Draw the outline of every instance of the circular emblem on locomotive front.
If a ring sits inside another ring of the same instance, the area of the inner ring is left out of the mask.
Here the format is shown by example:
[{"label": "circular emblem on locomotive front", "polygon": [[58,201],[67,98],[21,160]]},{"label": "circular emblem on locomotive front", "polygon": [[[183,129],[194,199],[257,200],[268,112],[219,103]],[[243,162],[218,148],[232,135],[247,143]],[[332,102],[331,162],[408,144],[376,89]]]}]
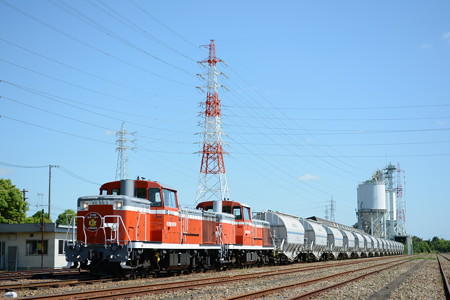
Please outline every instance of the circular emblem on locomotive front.
[{"label": "circular emblem on locomotive front", "polygon": [[97,231],[102,225],[102,219],[99,213],[95,212],[90,212],[92,213],[87,214],[84,220],[84,224],[85,228],[89,231]]}]

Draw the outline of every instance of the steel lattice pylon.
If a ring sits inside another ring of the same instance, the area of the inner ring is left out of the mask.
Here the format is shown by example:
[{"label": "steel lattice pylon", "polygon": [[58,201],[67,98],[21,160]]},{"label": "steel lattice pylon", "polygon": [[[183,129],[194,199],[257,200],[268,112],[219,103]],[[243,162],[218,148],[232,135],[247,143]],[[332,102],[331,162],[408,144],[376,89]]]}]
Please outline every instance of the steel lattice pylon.
[{"label": "steel lattice pylon", "polygon": [[196,202],[210,201],[214,201],[215,210],[220,209],[215,206],[221,204],[220,200],[229,199],[229,194],[223,155],[224,155],[222,135],[221,110],[221,106],[218,91],[219,84],[217,78],[218,73],[216,67],[217,62],[222,61],[216,57],[216,50],[214,40],[211,40],[210,44],[205,46],[209,48],[209,58],[199,62],[200,64],[208,63],[207,82],[207,94],[205,102],[203,103],[205,110],[201,113],[204,115],[203,126],[203,146],[201,151],[202,157],[196,197]]},{"label": "steel lattice pylon", "polygon": [[127,166],[128,158],[126,152],[129,148],[131,151],[136,149],[128,146],[128,142],[135,143],[135,139],[130,141],[127,139],[127,135],[130,134],[134,136],[136,132],[129,132],[125,130],[123,121],[121,128],[121,130],[116,132],[117,139],[116,141],[118,156],[116,169],[116,173],[115,180],[121,180],[126,179],[128,175],[128,170]]}]

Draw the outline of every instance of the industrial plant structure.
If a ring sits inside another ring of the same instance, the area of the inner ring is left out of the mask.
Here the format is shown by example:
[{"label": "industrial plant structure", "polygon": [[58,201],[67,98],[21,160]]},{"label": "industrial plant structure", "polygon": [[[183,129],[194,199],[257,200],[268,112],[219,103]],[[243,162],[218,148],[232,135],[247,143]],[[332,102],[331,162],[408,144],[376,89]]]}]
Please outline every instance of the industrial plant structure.
[{"label": "industrial plant structure", "polygon": [[368,233],[377,237],[390,239],[400,241],[406,244],[409,252],[411,240],[406,231],[405,204],[403,198],[402,171],[399,164],[396,166],[390,164],[381,170],[377,170],[370,180],[367,180],[359,185],[357,189],[357,208],[358,228]]}]

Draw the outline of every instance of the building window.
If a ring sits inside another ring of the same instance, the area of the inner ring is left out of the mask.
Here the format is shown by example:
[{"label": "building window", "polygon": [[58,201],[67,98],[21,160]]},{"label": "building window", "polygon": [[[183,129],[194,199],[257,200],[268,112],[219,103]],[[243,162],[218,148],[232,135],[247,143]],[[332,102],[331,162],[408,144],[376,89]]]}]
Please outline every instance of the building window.
[{"label": "building window", "polygon": [[44,240],[43,247],[42,246],[42,241],[40,240],[27,240],[26,243],[26,254],[29,255],[35,255],[48,254],[48,240]]},{"label": "building window", "polygon": [[64,254],[64,242],[66,241],[62,240],[58,240],[58,254]]}]

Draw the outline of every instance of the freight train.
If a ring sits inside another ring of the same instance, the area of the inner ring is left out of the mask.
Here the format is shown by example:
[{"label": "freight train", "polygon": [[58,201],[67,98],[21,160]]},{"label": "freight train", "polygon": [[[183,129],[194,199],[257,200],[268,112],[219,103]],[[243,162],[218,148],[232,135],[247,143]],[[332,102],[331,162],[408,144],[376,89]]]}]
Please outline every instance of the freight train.
[{"label": "freight train", "polygon": [[157,182],[139,179],[129,179],[105,183],[101,186],[99,195],[79,197],[77,205],[77,216],[73,218],[65,248],[66,261],[73,262],[73,266],[97,272],[110,272],[130,274],[152,274],[176,272],[188,272],[215,269],[307,261],[390,255],[403,253],[403,245],[394,241],[376,238],[352,228],[322,220],[307,219],[268,210],[263,212],[253,213],[248,205],[229,200],[201,202],[195,209],[180,207],[176,190],[162,185]]}]

